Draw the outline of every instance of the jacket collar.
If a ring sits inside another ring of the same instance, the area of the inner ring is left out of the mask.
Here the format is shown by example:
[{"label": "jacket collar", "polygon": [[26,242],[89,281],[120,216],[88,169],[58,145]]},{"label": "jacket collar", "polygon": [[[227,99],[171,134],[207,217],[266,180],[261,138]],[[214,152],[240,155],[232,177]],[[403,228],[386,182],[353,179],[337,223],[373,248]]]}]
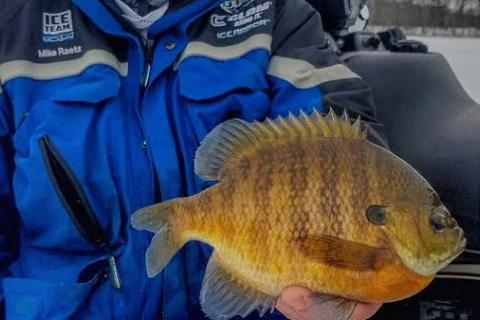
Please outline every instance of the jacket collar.
[{"label": "jacket collar", "polygon": [[[72,0],[75,5],[86,15],[103,31],[109,34],[125,38],[129,38],[134,37],[136,33],[126,22],[122,21],[121,13],[113,0]],[[150,38],[154,38],[161,33],[178,26],[185,30],[195,18],[218,5],[225,0],[173,0],[166,15],[161,19],[153,24],[150,28],[148,35]]]}]

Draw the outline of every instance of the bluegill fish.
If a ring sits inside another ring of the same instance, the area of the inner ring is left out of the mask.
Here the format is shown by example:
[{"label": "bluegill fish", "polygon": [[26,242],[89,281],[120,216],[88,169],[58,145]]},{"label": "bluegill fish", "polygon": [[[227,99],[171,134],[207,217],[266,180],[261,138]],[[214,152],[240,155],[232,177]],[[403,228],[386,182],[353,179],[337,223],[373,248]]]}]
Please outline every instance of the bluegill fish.
[{"label": "bluegill fish", "polygon": [[412,167],[389,151],[368,141],[359,119],[352,124],[346,113],[339,119],[332,110],[326,117],[315,111],[311,114],[250,123],[237,119],[230,120],[216,127],[202,142],[196,154],[195,167],[197,175],[207,180],[219,180],[216,185],[192,197],[171,200],[137,211],[132,218],[133,227],[156,233],[146,254],[147,273],[153,277],[162,270],[171,258],[187,241],[196,240],[210,244],[215,250],[208,264],[200,298],[204,312],[212,319],[227,319],[237,315],[246,316],[256,309],[262,315],[273,307],[282,290],[290,286],[303,286],[317,293],[319,304],[328,319],[349,319],[356,301],[373,302],[387,302],[409,297],[427,286],[437,272],[457,256],[466,247],[463,232],[427,181]]}]

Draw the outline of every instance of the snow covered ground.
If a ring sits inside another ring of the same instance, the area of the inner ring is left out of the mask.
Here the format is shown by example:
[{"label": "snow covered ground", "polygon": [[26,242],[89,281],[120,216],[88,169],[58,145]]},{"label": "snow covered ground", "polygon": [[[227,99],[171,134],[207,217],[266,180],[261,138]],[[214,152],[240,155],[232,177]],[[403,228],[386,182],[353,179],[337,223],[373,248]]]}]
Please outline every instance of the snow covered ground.
[{"label": "snow covered ground", "polygon": [[473,99],[480,103],[480,38],[454,38],[416,37],[414,38],[420,40],[429,45],[430,51],[438,52],[444,55],[449,62],[460,81],[465,89]]}]

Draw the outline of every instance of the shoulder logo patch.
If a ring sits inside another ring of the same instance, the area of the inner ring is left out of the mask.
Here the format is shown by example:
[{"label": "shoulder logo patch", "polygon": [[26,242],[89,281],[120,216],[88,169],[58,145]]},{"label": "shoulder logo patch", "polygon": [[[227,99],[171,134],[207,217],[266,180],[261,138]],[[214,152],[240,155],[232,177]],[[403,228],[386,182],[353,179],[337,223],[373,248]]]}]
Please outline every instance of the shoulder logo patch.
[{"label": "shoulder logo patch", "polygon": [[[47,59],[59,57],[74,56],[83,53],[83,47],[73,42],[74,38],[74,31],[72,15],[72,10],[65,10],[67,11],[53,13],[43,12],[42,29],[42,39],[44,48],[39,48],[37,52],[37,57],[40,59]],[[70,41],[64,44],[68,39]]]},{"label": "shoulder logo patch", "polygon": [[71,10],[67,10],[67,11],[55,13],[51,13],[43,12],[43,41],[48,43],[57,42],[61,42],[74,39],[74,32],[73,27],[72,14]]},{"label": "shoulder logo patch", "polygon": [[274,5],[273,1],[269,0],[242,0],[229,0],[222,3],[220,6],[223,12],[212,14],[210,17],[210,25],[218,30],[217,33],[217,39],[221,39],[232,38],[248,34],[254,30],[260,28],[265,28],[271,23],[273,15],[272,9]]}]

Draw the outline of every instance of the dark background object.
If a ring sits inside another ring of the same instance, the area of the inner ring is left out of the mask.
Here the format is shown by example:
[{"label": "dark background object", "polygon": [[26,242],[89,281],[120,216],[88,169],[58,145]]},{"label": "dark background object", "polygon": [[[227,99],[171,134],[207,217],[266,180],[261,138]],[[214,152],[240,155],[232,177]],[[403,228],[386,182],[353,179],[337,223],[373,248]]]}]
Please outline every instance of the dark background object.
[{"label": "dark background object", "polygon": [[347,34],[342,40],[342,50],[345,51],[374,50],[374,51],[380,49],[383,44],[379,36],[371,32],[363,31]]},{"label": "dark background object", "polygon": [[362,7],[364,6],[367,0],[309,0],[310,4],[318,11],[322,14],[322,19],[326,30],[335,35],[343,35],[347,33],[346,30],[355,23]]},{"label": "dark background object", "polygon": [[381,41],[386,49],[393,52],[411,52],[424,53],[428,52],[428,46],[423,43],[419,41],[413,40],[409,40],[400,28],[392,28],[385,31],[378,33],[378,36]]}]

